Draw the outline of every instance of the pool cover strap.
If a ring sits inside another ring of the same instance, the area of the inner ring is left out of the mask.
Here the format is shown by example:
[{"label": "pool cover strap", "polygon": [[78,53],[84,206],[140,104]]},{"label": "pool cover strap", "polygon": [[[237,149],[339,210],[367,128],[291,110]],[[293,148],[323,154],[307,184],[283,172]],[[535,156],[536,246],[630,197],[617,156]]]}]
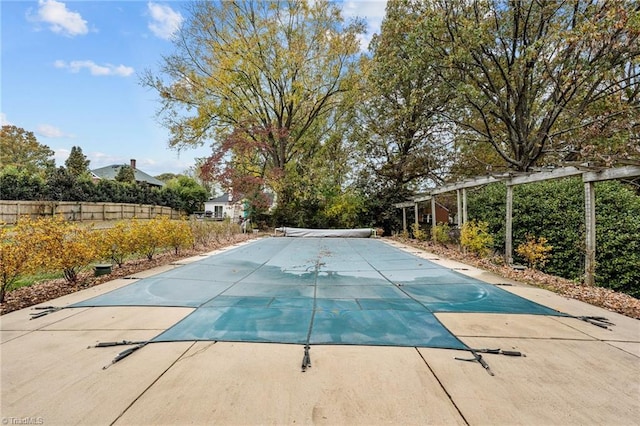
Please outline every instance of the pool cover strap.
[{"label": "pool cover strap", "polygon": [[41,306],[43,307],[35,307],[32,309],[40,311],[40,312],[30,314],[31,316],[30,320],[36,319],[61,310],[64,307],[45,306]]},{"label": "pool cover strap", "polygon": [[313,298],[313,309],[311,315],[306,341],[304,348],[304,353],[301,367],[301,371],[305,372],[307,368],[311,368],[311,360],[309,352],[310,348],[310,342],[313,329],[313,325],[317,306],[317,289],[318,273],[320,265],[320,258],[315,263],[315,272]]},{"label": "pool cover strap", "polygon": [[489,375],[494,376],[494,374],[491,370],[489,366],[480,354],[474,350],[470,350],[473,356],[474,357],[470,359],[466,358],[461,358],[457,357],[455,358],[456,360],[472,362],[477,362],[486,370]]},{"label": "pool cover strap", "polygon": [[88,348],[92,348],[111,347],[116,346],[137,345],[145,343],[148,341],[133,341],[121,340],[123,341],[107,342],[100,342],[97,344],[93,346],[89,346]]},{"label": "pool cover strap", "polygon": [[608,330],[608,326],[612,325],[616,325],[615,324],[609,321],[606,317],[596,316],[578,316],[574,317],[576,318],[589,323]]}]

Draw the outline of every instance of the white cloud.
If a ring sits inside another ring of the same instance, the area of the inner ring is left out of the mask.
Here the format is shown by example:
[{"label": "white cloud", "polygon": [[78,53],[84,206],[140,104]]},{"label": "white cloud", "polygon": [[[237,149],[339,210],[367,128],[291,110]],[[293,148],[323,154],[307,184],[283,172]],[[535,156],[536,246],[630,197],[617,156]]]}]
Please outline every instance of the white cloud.
[{"label": "white cloud", "polygon": [[154,35],[165,40],[169,40],[180,27],[183,21],[182,15],[168,6],[155,3],[149,2],[147,6],[152,20],[149,22],[148,27]]},{"label": "white cloud", "polygon": [[49,138],[56,138],[73,137],[73,135],[65,133],[58,128],[54,126],[47,124],[39,124],[36,129],[36,133],[41,136]]},{"label": "white cloud", "polygon": [[114,155],[103,153],[104,152],[92,151],[94,152],[84,153],[91,162],[90,165],[90,169],[94,169],[114,164],[128,164],[128,160],[121,156]]},{"label": "white cloud", "polygon": [[10,121],[9,122],[5,113],[0,113],[0,124],[1,126],[10,125],[14,125]]},{"label": "white cloud", "polygon": [[90,60],[77,60],[68,62],[61,60],[57,60],[53,63],[56,68],[67,69],[73,73],[78,73],[84,68],[88,69],[91,75],[96,76],[114,76],[127,77],[132,75],[136,71],[132,68],[121,64],[117,66],[110,64],[99,65]]},{"label": "white cloud", "polygon": [[70,150],[63,148],[56,148],[58,149],[54,149],[54,155],[53,157],[57,165],[63,165],[69,156],[70,154]]},{"label": "white cloud", "polygon": [[343,12],[343,16],[348,20],[351,18],[364,18],[367,23],[367,33],[361,36],[360,35],[361,49],[366,50],[374,34],[380,33],[381,24],[386,12],[387,0],[349,0],[343,2],[342,10]]},{"label": "white cloud", "polygon": [[38,0],[38,9],[34,15],[29,16],[29,20],[46,23],[53,32],[69,36],[83,35],[88,33],[87,21],[83,19],[79,13],[68,10],[64,3],[53,0]]}]

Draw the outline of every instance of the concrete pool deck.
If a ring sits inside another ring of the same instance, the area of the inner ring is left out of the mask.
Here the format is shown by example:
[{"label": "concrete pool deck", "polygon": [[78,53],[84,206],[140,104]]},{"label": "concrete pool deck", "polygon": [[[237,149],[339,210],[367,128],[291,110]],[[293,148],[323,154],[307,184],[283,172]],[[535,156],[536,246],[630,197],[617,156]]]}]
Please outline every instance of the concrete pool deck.
[{"label": "concrete pool deck", "polygon": [[[457,361],[456,357],[468,358],[469,352],[444,349],[334,345],[311,345],[312,368],[301,373],[303,346],[294,344],[219,342],[175,342],[150,344],[108,368],[114,356],[130,346],[87,348],[101,341],[149,340],[192,312],[193,308],[143,307],[68,308],[30,321],[31,308],[0,316],[1,414],[3,424],[344,424],[612,424],[637,424],[640,413],[640,325],[639,321],[451,261],[396,243],[389,244],[491,284],[512,283],[503,289],[567,314],[606,317],[615,324],[609,331],[573,318],[506,314],[438,313],[437,319],[470,347],[521,351],[527,357],[511,357],[489,354],[483,355],[495,375],[491,376],[476,362]],[[127,285],[132,280],[120,279],[48,302],[42,305],[66,306]],[[143,272],[135,277],[151,276],[178,266],[170,265]],[[186,264],[203,258],[199,256],[181,261]]]}]

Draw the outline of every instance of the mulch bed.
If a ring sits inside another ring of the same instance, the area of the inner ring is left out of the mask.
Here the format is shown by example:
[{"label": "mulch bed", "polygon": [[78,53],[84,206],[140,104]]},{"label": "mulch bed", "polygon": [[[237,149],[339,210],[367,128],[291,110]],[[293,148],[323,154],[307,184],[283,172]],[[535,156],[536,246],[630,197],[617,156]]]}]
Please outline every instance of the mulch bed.
[{"label": "mulch bed", "polygon": [[432,243],[428,241],[424,242],[398,238],[392,238],[399,242],[425,250],[443,257],[463,262],[513,280],[549,290],[568,298],[579,300],[635,319],[640,319],[640,300],[632,296],[602,287],[590,286],[570,280],[547,274],[530,268],[520,271],[514,269],[506,265],[500,260],[485,258],[479,258],[469,254],[465,254],[456,248]]},{"label": "mulch bed", "polygon": [[92,271],[80,273],[77,285],[70,284],[63,279],[48,280],[14,290],[7,293],[4,302],[0,304],[0,315],[35,305],[69,294],[119,278],[126,277],[145,270],[168,264],[181,259],[208,252],[243,241],[254,238],[252,234],[237,234],[224,241],[213,243],[208,246],[197,249],[183,250],[177,255],[172,251],[157,254],[150,260],[145,258],[128,261],[120,267],[114,265],[111,274],[94,277]]}]

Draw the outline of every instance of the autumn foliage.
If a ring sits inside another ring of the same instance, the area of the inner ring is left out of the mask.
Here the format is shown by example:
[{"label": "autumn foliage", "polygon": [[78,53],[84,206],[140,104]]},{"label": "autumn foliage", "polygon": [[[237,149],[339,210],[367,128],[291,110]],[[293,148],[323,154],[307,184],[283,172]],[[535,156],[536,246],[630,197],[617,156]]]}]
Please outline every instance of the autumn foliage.
[{"label": "autumn foliage", "polygon": [[488,229],[488,223],[481,221],[471,221],[463,224],[460,236],[460,243],[464,249],[481,256],[486,256],[489,254],[494,241],[492,235],[489,234]]},{"label": "autumn foliage", "polygon": [[554,248],[548,244],[548,240],[544,237],[539,237],[536,239],[535,235],[527,234],[526,237],[526,241],[518,246],[516,250],[517,254],[523,257],[531,268],[536,269],[544,267],[550,256],[550,252]]},{"label": "autumn foliage", "polygon": [[81,269],[99,258],[100,251],[96,235],[91,228],[79,226],[60,217],[49,217],[34,219],[27,217],[21,217],[14,228],[3,227],[0,232],[2,236],[0,244],[1,260],[0,269],[2,276],[2,292],[0,300],[4,298],[4,294],[15,282],[19,276],[39,271],[61,271],[68,283],[77,283],[78,273]]},{"label": "autumn foliage", "polygon": [[22,220],[11,230],[5,226],[0,227],[0,302],[4,301],[5,294],[15,282],[20,275],[32,272],[35,268],[35,263],[32,254],[31,233],[29,232],[30,224]]},{"label": "autumn foliage", "polygon": [[175,254],[178,254],[182,248],[187,248],[193,246],[194,242],[194,236],[188,220],[170,220],[164,215],[157,223],[158,228],[165,233],[165,241],[166,247],[171,248]]},{"label": "autumn foliage", "polygon": [[119,266],[122,266],[126,258],[136,252],[136,247],[134,241],[130,238],[131,228],[129,221],[118,221],[113,227],[106,230],[101,233],[99,239],[101,258],[111,261]]},{"label": "autumn foliage", "polygon": [[61,271],[68,282],[77,283],[78,273],[81,268],[98,259],[99,255],[98,244],[94,233],[91,228],[78,225],[72,222],[65,221],[62,216],[40,218],[36,220],[26,219],[20,219],[27,221],[27,230],[32,247],[32,260],[37,268],[49,271]]},{"label": "autumn foliage", "polygon": [[120,221],[107,229],[94,229],[88,226],[66,221],[61,216],[55,217],[32,218],[25,216],[20,218],[14,227],[0,226],[0,301],[4,300],[5,293],[11,289],[20,277],[40,272],[61,272],[68,283],[76,285],[79,281],[79,272],[90,268],[94,262],[107,261],[122,266],[127,259],[139,255],[151,260],[155,254],[161,251],[171,250],[177,254],[183,249],[199,245],[206,246],[214,241],[219,242],[241,231],[238,226],[227,222],[209,222],[181,220],[171,220],[165,216],[147,220]]}]

